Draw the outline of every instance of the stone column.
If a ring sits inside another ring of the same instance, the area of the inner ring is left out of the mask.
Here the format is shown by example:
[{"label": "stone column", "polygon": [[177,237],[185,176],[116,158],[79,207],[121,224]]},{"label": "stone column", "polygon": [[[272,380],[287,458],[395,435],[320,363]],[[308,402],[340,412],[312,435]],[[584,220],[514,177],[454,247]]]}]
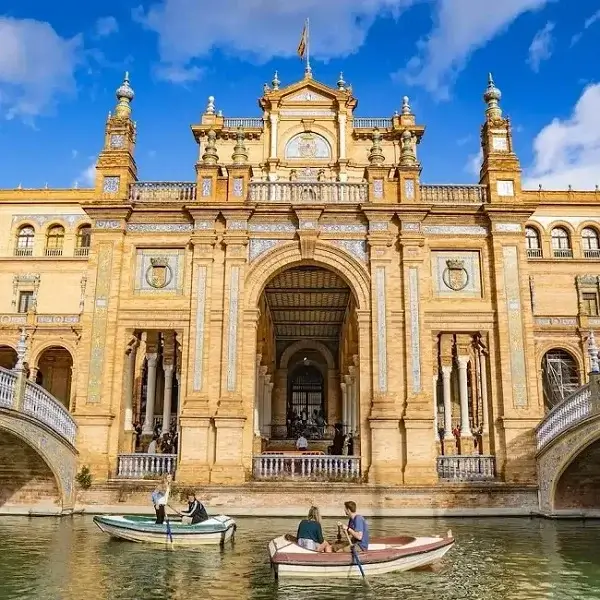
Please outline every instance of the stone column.
[{"label": "stone column", "polygon": [[433,414],[434,436],[434,440],[438,441],[438,420],[437,397],[437,391],[438,373],[434,372],[432,379],[432,384]]},{"label": "stone column", "polygon": [[458,356],[459,376],[460,414],[461,412],[461,438],[472,437],[469,420],[468,392],[467,377],[467,368],[469,361],[469,356]]},{"label": "stone column", "polygon": [[278,114],[271,114],[270,117],[271,130],[270,145],[270,158],[277,158],[277,142],[278,120]]},{"label": "stone column", "polygon": [[125,377],[123,398],[124,404],[124,432],[131,432],[133,429],[133,391],[135,367],[137,350],[137,345],[135,345],[130,347],[127,357],[126,375]]},{"label": "stone column", "polygon": [[347,419],[347,400],[348,390],[347,385],[344,381],[340,384],[342,393],[342,412],[341,419],[343,426],[343,430],[346,431]]},{"label": "stone column", "polygon": [[142,434],[146,435],[152,435],[154,428],[154,416],[155,398],[157,367],[157,353],[147,354],[147,391],[145,417]]},{"label": "stone column", "polygon": [[162,430],[164,436],[165,431],[169,431],[170,425],[172,400],[173,374],[174,368],[173,364],[163,364],[164,376],[163,417],[163,425]]},{"label": "stone column", "polygon": [[268,366],[260,366],[258,372],[256,407],[255,435],[260,436],[264,430],[265,422],[265,377],[267,373]]},{"label": "stone column", "polygon": [[265,408],[268,403],[269,409],[269,419],[268,421],[265,413],[265,427],[270,427],[267,434],[271,437],[277,432],[279,427],[285,426],[287,414],[287,385],[288,369],[279,369],[275,372],[274,383],[274,391],[272,401],[270,396],[265,402]]},{"label": "stone column", "polygon": [[338,113],[339,133],[339,160],[346,160],[346,114]]},{"label": "stone column", "polygon": [[262,359],[262,354],[258,353],[256,356],[254,401],[253,408],[253,431],[255,436],[260,435],[260,392],[261,388],[260,373],[260,367]]},{"label": "stone column", "polygon": [[488,387],[487,379],[486,360],[484,352],[481,349],[478,354],[479,356],[479,368],[481,376],[481,386],[482,406],[483,434],[485,435],[489,433],[489,410]]},{"label": "stone column", "polygon": [[451,385],[452,365],[442,366],[443,388],[444,414],[444,440],[453,440],[452,427],[452,408]]},{"label": "stone column", "polygon": [[272,419],[271,414],[272,396],[274,385],[271,381],[270,383],[271,375],[265,375],[265,387],[264,402],[266,414],[266,421],[265,426],[270,438],[272,435]]}]

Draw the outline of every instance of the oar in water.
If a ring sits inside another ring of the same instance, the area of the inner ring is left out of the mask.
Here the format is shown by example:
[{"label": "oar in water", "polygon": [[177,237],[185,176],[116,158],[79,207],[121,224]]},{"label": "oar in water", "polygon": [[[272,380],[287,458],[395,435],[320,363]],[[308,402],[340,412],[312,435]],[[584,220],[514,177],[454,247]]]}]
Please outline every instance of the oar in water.
[{"label": "oar in water", "polygon": [[351,549],[351,553],[356,564],[361,574],[364,581],[368,583],[362,564],[358,556],[358,553],[355,546],[352,542],[348,533],[347,529],[343,529],[345,533]]},{"label": "oar in water", "polygon": [[167,544],[170,544],[169,548],[173,549],[173,540],[172,531],[170,526],[170,522],[167,516],[166,518],[166,526]]}]

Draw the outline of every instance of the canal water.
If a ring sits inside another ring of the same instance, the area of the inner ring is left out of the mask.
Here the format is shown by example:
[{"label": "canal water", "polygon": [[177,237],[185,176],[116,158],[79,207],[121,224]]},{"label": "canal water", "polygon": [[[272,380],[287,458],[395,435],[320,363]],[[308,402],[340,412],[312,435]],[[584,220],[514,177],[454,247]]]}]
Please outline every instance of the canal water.
[{"label": "canal water", "polygon": [[[60,520],[49,518],[0,517],[0,600],[193,600],[197,599],[266,600],[344,600],[348,599],[483,600],[583,600],[600,599],[600,521],[550,521],[531,519],[370,519],[372,534],[442,534],[450,527],[458,542],[438,567],[431,571],[392,574],[370,578],[368,586],[357,580],[292,580],[275,582],[270,568],[266,549],[268,540],[281,533],[295,531],[297,520],[271,518],[239,519],[235,543],[222,550],[215,548],[169,551],[140,544],[112,541],[93,524],[91,517],[79,516]],[[325,531],[331,538],[335,531],[335,520],[324,520]]]}]

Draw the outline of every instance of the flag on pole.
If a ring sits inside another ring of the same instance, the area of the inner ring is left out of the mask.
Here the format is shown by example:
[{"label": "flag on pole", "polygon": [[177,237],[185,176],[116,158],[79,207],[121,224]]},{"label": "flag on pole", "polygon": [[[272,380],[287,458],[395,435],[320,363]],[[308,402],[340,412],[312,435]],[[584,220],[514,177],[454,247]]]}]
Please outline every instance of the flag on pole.
[{"label": "flag on pole", "polygon": [[300,42],[297,51],[298,54],[301,59],[304,59],[306,54],[307,49],[308,37],[308,31],[307,22],[305,22],[302,33]]}]

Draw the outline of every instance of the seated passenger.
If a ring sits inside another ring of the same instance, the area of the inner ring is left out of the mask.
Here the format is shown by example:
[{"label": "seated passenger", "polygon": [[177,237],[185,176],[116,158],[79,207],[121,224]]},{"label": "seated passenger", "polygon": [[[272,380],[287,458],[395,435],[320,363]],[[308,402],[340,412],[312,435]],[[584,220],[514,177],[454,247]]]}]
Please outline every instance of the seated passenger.
[{"label": "seated passenger", "polygon": [[324,540],[320,519],[320,514],[317,507],[313,506],[309,509],[308,518],[301,521],[298,527],[297,536],[297,541],[298,545],[305,549],[320,552],[332,552],[332,548],[330,544]]},{"label": "seated passenger", "polygon": [[182,524],[193,525],[208,520],[209,517],[204,506],[196,497],[195,493],[193,492],[188,495],[188,511],[177,511],[180,516],[182,516]]}]

